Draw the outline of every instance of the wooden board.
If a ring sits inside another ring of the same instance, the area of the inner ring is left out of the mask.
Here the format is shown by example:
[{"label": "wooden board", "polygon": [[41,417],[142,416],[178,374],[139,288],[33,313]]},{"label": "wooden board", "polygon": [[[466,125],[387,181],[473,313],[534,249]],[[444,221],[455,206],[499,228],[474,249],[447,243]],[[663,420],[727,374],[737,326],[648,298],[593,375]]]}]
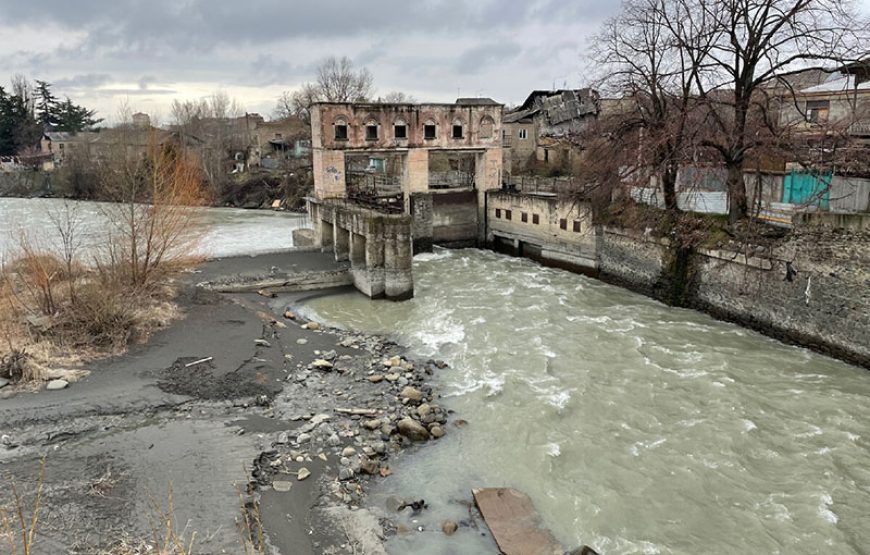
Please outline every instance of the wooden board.
[{"label": "wooden board", "polygon": [[565,551],[548,530],[543,527],[542,521],[529,497],[523,493],[511,488],[480,488],[472,491],[476,504],[492,533],[501,552],[506,555],[563,555]]}]

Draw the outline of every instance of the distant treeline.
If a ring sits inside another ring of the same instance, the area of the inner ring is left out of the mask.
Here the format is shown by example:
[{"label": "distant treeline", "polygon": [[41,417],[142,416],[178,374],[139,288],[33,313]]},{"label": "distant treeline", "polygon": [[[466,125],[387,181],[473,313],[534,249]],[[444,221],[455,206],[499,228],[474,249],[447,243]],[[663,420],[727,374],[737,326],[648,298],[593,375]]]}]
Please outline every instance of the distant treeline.
[{"label": "distant treeline", "polygon": [[0,85],[0,156],[6,156],[27,154],[29,150],[37,149],[44,131],[55,131],[78,132],[88,129],[103,120],[95,118],[96,112],[73,102],[67,97],[62,100],[53,95],[51,83],[38,80],[31,82],[18,74],[12,80],[12,85],[10,91]]}]

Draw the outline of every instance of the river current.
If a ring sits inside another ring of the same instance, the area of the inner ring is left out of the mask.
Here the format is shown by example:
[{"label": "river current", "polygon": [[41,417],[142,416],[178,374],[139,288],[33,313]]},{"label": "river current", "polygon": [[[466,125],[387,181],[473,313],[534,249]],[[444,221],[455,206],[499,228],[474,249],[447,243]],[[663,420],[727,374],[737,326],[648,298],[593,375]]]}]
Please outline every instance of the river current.
[{"label": "river current", "polygon": [[[106,227],[105,203],[95,202],[67,201],[62,199],[38,199],[0,198],[0,260],[5,256],[14,256],[20,236],[24,232],[37,247],[55,251],[60,248],[60,238],[55,221],[65,218],[68,212],[76,220],[81,237],[81,245],[84,250],[101,245]],[[206,256],[215,257],[258,254],[283,250],[293,246],[292,230],[308,226],[307,216],[293,213],[227,208],[206,208],[202,220],[203,234],[196,237],[196,250]]]},{"label": "river current", "polygon": [[444,359],[452,366],[437,375],[446,406],[470,424],[418,452],[375,492],[376,503],[391,495],[425,499],[431,507],[412,523],[432,533],[401,534],[389,542],[392,553],[489,553],[494,549],[488,538],[465,529],[448,539],[439,532],[442,518],[468,519],[465,505],[472,487],[512,486],[528,493],[556,537],[570,549],[586,543],[604,554],[637,553],[823,553],[856,554],[870,550],[870,386],[870,373],[689,310],[677,309],[587,277],[541,267],[532,262],[477,250],[457,250],[418,255],[414,260],[415,298],[405,303],[372,301],[355,292],[313,299],[303,309],[304,315],[336,326],[392,335],[419,355]]}]

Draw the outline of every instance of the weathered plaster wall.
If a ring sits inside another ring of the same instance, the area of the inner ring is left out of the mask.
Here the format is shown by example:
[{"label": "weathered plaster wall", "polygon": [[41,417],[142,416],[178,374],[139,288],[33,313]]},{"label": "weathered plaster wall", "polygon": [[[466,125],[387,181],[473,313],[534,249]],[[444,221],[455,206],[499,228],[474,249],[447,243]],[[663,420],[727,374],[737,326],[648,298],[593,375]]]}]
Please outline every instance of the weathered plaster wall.
[{"label": "weathered plaster wall", "polygon": [[315,196],[319,199],[346,197],[346,182],[345,155],[343,151],[313,150],[313,166],[315,185]]},{"label": "weathered plaster wall", "polygon": [[[584,271],[594,270],[596,266],[594,229],[591,225],[591,210],[587,203],[561,200],[554,196],[542,196],[494,191],[487,194],[487,237],[490,245],[500,238],[514,241],[514,251],[545,263],[558,265]],[[561,229],[561,220],[565,220],[566,228]]]},{"label": "weathered plaster wall", "polygon": [[[378,104],[320,103],[312,106],[312,144],[314,148],[335,149],[445,148],[456,149],[500,146],[502,123],[502,106],[497,104],[464,105],[454,104]],[[348,124],[348,139],[336,140],[334,128],[337,121]],[[378,138],[366,139],[366,126],[369,122],[378,125]],[[396,123],[405,123],[407,131],[407,138],[395,138],[394,127]],[[430,122],[436,124],[436,134],[434,139],[425,139],[424,126]],[[452,132],[454,122],[463,126],[463,137],[454,139]]]}]

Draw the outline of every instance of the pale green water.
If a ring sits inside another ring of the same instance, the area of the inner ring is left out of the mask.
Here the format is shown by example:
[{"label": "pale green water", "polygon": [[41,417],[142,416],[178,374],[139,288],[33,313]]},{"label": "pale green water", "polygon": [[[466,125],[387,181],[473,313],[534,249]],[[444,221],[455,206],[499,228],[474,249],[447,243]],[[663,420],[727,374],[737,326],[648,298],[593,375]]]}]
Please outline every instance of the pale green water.
[{"label": "pale green water", "polygon": [[348,328],[393,333],[419,354],[441,357],[453,366],[438,376],[448,405],[471,424],[414,455],[414,464],[403,464],[374,497],[377,502],[390,493],[427,500],[433,508],[414,522],[438,533],[415,533],[390,541],[392,553],[493,553],[492,544],[478,532],[465,528],[450,539],[440,533],[441,518],[467,518],[467,510],[454,500],[469,499],[474,486],[513,486],[530,494],[549,527],[568,548],[586,543],[605,553],[868,553],[870,543],[870,373],[687,310],[675,309],[595,280],[482,251],[464,250],[417,256],[415,260],[415,299],[406,303],[374,302],[356,294],[318,298],[303,309],[311,317]]},{"label": "pale green water", "polygon": [[[65,215],[67,210],[77,222],[83,250],[98,246],[103,242],[106,225],[105,203],[73,201],[58,199],[38,199],[0,198],[0,258],[14,255],[19,235],[24,231],[39,247],[47,249],[59,249],[61,244],[57,227],[53,222]],[[197,240],[196,249],[203,254],[214,257],[255,254],[284,250],[293,246],[292,230],[308,226],[307,216],[303,215],[268,211],[227,208],[207,208],[203,219],[204,235]]]}]

